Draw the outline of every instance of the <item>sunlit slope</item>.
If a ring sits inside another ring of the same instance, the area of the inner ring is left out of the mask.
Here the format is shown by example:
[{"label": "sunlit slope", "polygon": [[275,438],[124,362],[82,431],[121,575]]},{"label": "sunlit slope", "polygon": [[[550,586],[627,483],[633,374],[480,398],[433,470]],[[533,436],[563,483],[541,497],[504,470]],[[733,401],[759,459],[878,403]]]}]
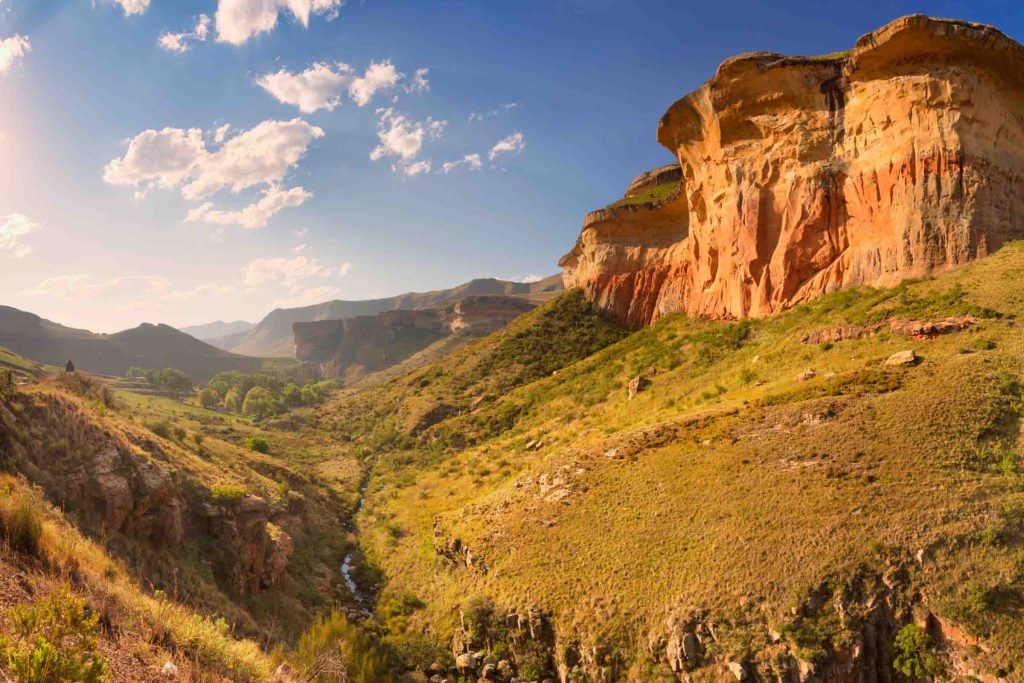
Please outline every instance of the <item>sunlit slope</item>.
[{"label": "sunlit slope", "polygon": [[[688,666],[716,678],[731,661],[763,675],[805,665],[825,676],[850,658],[870,624],[877,648],[889,647],[896,627],[927,617],[945,625],[948,670],[1012,674],[1024,651],[1024,480],[1019,472],[1023,342],[1015,321],[1023,312],[1024,247],[1016,243],[970,267],[893,289],[838,292],[771,319],[731,324],[671,317],[578,361],[545,362],[551,349],[572,348],[572,326],[553,326],[501,354],[498,335],[394,382],[342,399],[327,412],[335,430],[376,461],[368,504],[360,520],[367,560],[385,572],[388,595],[410,593],[427,603],[398,628],[429,631],[442,641],[456,629],[455,609],[477,594],[491,597],[500,606],[549,616],[557,638],[549,668],[646,677],[668,672],[673,623],[705,623],[724,636]],[[914,337],[905,322],[945,322],[948,333]],[[886,365],[890,355],[911,349],[919,356],[915,365]],[[628,384],[640,376],[636,398],[628,399]],[[523,316],[519,332],[537,323],[537,317]]]}]

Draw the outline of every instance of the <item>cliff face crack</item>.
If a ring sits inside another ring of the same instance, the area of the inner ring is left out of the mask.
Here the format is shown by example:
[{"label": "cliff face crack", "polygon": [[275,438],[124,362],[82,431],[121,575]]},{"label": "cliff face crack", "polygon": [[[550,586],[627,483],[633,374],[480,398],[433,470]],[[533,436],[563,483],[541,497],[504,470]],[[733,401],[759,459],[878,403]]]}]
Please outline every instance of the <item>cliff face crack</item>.
[{"label": "cliff face crack", "polygon": [[658,138],[680,162],[667,176],[663,168],[638,177],[626,197],[651,190],[654,177],[680,186],[663,201],[592,212],[571,255],[562,261],[566,287],[581,287],[588,297],[624,322],[643,326],[674,310],[724,319],[768,315],[825,292],[862,284],[883,286],[957,266],[1024,235],[1024,226],[1013,219],[1024,209],[1024,101],[1016,95],[1024,82],[1024,47],[991,27],[911,15],[861,38],[853,50],[836,56],[809,58],[755,52],[726,60],[706,85],[672,105],[659,122]]}]

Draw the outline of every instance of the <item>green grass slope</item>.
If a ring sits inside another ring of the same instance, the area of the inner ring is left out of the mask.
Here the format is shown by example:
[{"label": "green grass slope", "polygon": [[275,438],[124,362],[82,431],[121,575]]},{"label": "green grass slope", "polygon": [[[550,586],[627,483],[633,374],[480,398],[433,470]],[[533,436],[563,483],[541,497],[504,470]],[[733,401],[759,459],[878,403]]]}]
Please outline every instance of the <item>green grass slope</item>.
[{"label": "green grass slope", "polygon": [[[900,650],[940,668],[939,679],[1019,680],[1024,673],[1024,479],[1020,454],[1024,344],[1016,321],[1024,312],[1018,284],[1024,276],[1024,245],[1013,244],[969,267],[892,289],[840,291],[770,319],[726,324],[674,316],[630,335],[595,317],[577,293],[568,293],[497,334],[395,381],[340,397],[324,409],[319,422],[374,465],[366,505],[358,519],[365,569],[383,583],[377,615],[388,638],[495,651],[537,678],[562,673],[570,680],[673,680],[685,670],[696,680],[735,680],[736,670],[764,678],[854,680],[866,670],[891,676]],[[892,320],[938,322],[953,316],[972,316],[967,328],[916,339],[893,330]],[[919,356],[915,365],[887,366],[890,355],[909,349]],[[700,644],[692,659],[678,654],[686,634]],[[836,342],[806,343],[804,339],[822,331]],[[639,376],[640,392],[630,400],[626,387]]]}]

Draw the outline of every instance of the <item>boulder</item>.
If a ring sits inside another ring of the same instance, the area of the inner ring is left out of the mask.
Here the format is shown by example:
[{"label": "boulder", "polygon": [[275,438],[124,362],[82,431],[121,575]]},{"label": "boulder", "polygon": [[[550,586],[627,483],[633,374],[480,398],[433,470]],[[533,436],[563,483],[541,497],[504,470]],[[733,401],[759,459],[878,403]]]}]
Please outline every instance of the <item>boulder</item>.
[{"label": "boulder", "polygon": [[806,381],[815,378],[817,375],[816,371],[812,369],[806,369],[797,376],[797,380],[802,381]]},{"label": "boulder", "polygon": [[638,375],[631,379],[628,386],[628,398],[630,399],[634,398],[637,394],[645,388],[649,382],[647,378],[641,375]]},{"label": "boulder", "polygon": [[892,354],[885,362],[885,366],[905,366],[915,364],[918,360],[918,358],[913,350],[905,350]]}]

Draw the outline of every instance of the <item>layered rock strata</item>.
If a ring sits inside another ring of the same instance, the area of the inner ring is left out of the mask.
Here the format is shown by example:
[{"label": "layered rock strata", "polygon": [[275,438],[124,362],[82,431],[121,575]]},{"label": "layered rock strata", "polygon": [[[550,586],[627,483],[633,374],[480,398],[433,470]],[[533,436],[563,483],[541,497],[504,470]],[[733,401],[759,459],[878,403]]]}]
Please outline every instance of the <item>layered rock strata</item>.
[{"label": "layered rock strata", "polygon": [[[623,322],[642,326],[676,310],[721,319],[768,315],[833,290],[863,284],[881,286],[951,268],[987,254],[1008,240],[1024,236],[1024,225],[1016,219],[1024,204],[1024,47],[991,27],[918,15],[901,18],[859,39],[853,50],[820,57],[792,57],[759,51],[727,59],[708,83],[671,106],[658,125],[658,140],[676,156],[681,170],[678,186],[651,202],[623,202],[587,215],[575,248],[561,260],[566,288],[581,287],[591,300]],[[626,197],[636,197],[661,169],[635,179]]]}]

